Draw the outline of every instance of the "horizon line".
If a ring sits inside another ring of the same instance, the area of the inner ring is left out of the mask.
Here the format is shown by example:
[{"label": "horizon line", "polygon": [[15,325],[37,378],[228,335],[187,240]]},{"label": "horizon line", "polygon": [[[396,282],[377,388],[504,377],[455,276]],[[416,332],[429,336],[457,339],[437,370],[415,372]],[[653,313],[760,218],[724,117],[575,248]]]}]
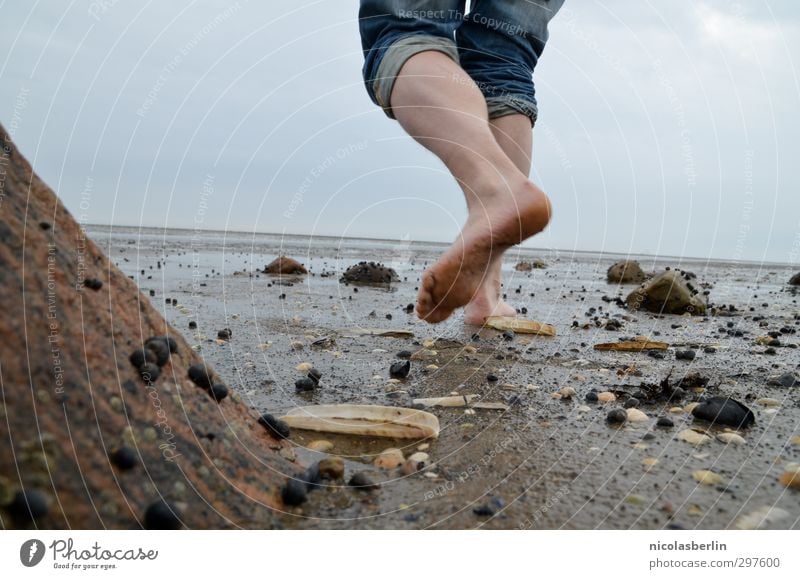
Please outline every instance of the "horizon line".
[{"label": "horizon line", "polygon": [[[688,260],[709,262],[713,261],[725,263],[739,263],[749,265],[767,265],[791,268],[796,268],[796,264],[766,260],[758,261],[728,258],[717,258],[686,255],[684,256],[597,250],[571,249],[528,247],[518,245],[514,247],[530,251],[553,251],[568,254],[578,253],[617,256],[630,258],[635,257],[646,258]],[[82,228],[95,226],[99,227],[139,229],[173,230],[178,231],[200,231],[216,233],[235,233],[251,235],[269,235],[279,237],[298,237],[334,239],[342,239],[342,236],[319,234],[311,234],[263,231],[248,231],[237,229],[194,228],[177,226],[112,224],[108,223],[90,223],[81,224]],[[364,241],[381,241],[396,242],[396,239],[377,237],[347,236],[343,238]],[[451,242],[419,239],[409,241],[413,243],[432,244],[436,245],[449,246]]]}]

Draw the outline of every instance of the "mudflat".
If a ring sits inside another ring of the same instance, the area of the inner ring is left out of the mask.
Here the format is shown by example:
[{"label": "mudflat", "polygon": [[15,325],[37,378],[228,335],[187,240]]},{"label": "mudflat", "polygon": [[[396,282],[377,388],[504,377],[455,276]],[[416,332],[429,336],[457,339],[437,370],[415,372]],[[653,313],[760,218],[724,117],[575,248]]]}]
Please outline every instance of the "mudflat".
[{"label": "mudflat", "polygon": [[[504,293],[521,317],[555,326],[555,338],[465,326],[460,314],[437,326],[418,321],[413,310],[419,278],[445,246],[413,242],[90,226],[86,231],[228,383],[230,390],[255,409],[280,417],[298,405],[351,404],[413,407],[422,398],[462,397],[451,406],[425,406],[439,418],[440,434],[436,440],[404,440],[292,430],[293,451],[287,457],[309,468],[322,459],[335,475],[321,482],[300,506],[287,506],[280,518],[285,528],[502,528],[507,529],[800,528],[800,492],[793,486],[800,461],[800,354],[798,290],[787,283],[795,272],[782,265],[525,249],[510,251],[504,262]],[[612,263],[636,258],[645,274],[662,272],[668,267],[693,273],[691,282],[709,303],[705,315],[672,315],[629,310],[623,301],[638,285],[608,283],[606,273]],[[754,423],[738,428],[694,417],[694,404],[729,397],[753,413]],[[307,274],[266,274],[264,268],[279,256],[293,257],[308,270]],[[594,345],[640,338],[668,344],[666,349],[595,349]],[[363,285],[345,271],[362,262],[377,262],[385,268]],[[362,471],[378,488],[355,488],[346,482]],[[536,261],[536,268],[514,268],[519,261]],[[309,379],[309,367],[320,374]]]}]

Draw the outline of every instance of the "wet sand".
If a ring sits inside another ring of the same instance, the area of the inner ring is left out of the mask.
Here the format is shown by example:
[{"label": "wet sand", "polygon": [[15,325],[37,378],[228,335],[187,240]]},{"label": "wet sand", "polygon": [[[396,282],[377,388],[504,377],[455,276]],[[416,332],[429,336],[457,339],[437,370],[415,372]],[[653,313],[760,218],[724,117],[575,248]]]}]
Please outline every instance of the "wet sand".
[{"label": "wet sand", "polygon": [[[713,309],[707,317],[663,316],[625,310],[613,301],[635,288],[606,283],[606,269],[621,256],[523,249],[505,258],[504,291],[513,307],[527,309],[526,317],[556,326],[557,337],[515,336],[465,326],[459,315],[436,327],[421,322],[405,308],[414,302],[419,276],[444,248],[438,244],[207,232],[91,227],[86,231],[127,275],[131,275],[153,303],[252,408],[278,416],[301,404],[346,403],[410,406],[414,398],[476,393],[482,401],[508,403],[509,410],[435,408],[442,434],[425,449],[432,461],[423,471],[407,476],[372,466],[375,455],[390,447],[401,448],[408,457],[422,443],[292,431],[296,462],[305,465],[326,456],[302,447],[314,439],[333,441],[331,453],[345,458],[347,475],[364,469],[383,484],[378,491],[362,492],[337,484],[310,493],[308,502],[281,515],[285,528],[500,528],[568,529],[688,528],[710,529],[743,527],[800,528],[800,494],[777,483],[779,476],[800,461],[800,388],[768,385],[769,378],[799,370],[798,334],[782,333],[773,355],[754,340],[770,331],[800,330],[798,296],[785,284],[794,272],[784,266],[636,256],[646,273],[676,266],[697,274],[696,285],[709,284],[711,305],[735,305],[735,311]],[[714,435],[724,430],[668,409],[694,402],[704,395],[732,396],[753,409],[757,424],[741,431],[745,444],[725,444],[715,439],[697,447],[677,439],[677,433],[693,425]],[[658,383],[670,373],[673,382],[694,371],[709,379],[706,390],[689,388],[681,403],[640,404],[649,420],[617,426],[608,425],[605,415],[644,385]],[[645,353],[596,352],[592,345],[640,335],[674,344],[689,343],[714,346],[714,353],[698,347],[695,360],[676,360],[673,347],[659,360]],[[401,281],[388,288],[339,284],[344,269],[362,260],[377,260],[397,270]],[[296,258],[310,270],[307,276],[272,276],[258,272],[281,253]],[[319,389],[296,393],[297,364],[307,361],[323,373]],[[389,368],[400,351],[418,352],[407,380],[390,382]],[[413,338],[354,336],[356,328],[411,330]],[[591,390],[618,392],[619,401],[606,404],[584,401]],[[522,273],[513,269],[517,260],[543,258],[549,267]],[[692,473],[708,469],[722,477],[718,484],[698,484]],[[571,400],[552,397],[564,386],[577,390]],[[671,417],[674,428],[656,427],[659,416]],[[618,319],[622,327],[614,332],[603,327],[608,319]],[[231,329],[231,340],[217,340],[218,330]],[[779,407],[756,402],[764,397],[778,400]],[[768,517],[747,517],[771,509]]]}]

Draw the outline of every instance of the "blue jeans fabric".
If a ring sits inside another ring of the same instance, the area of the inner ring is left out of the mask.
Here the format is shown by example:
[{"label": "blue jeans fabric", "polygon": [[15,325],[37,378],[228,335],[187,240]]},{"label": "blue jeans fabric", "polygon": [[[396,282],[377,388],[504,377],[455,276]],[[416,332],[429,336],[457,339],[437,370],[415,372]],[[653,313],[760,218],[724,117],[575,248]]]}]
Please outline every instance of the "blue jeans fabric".
[{"label": "blue jeans fabric", "polygon": [[368,95],[392,118],[390,98],[395,79],[406,60],[419,52],[434,50],[448,55],[469,74],[486,98],[490,119],[521,112],[535,122],[538,112],[532,75],[548,38],[548,24],[565,0],[472,0],[469,13],[465,13],[466,0],[360,0],[359,23],[365,60],[363,73]]}]

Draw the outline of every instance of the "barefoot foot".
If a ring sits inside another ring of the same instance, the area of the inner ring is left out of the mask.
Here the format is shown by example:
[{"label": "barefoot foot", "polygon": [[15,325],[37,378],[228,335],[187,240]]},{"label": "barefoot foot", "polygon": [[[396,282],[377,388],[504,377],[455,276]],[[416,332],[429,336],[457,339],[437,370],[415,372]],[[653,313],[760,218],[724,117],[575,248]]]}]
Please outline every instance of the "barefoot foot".
[{"label": "barefoot foot", "polygon": [[485,319],[487,311],[498,311],[499,299],[483,301],[478,291],[490,275],[493,263],[500,258],[505,250],[544,229],[550,217],[550,206],[546,195],[529,181],[525,180],[513,188],[513,194],[507,190],[498,194],[485,194],[471,204],[467,221],[459,236],[450,248],[424,273],[418,295],[416,312],[420,318],[432,323],[438,323],[448,318],[454,310],[478,299],[470,319],[475,320],[481,313]]}]

